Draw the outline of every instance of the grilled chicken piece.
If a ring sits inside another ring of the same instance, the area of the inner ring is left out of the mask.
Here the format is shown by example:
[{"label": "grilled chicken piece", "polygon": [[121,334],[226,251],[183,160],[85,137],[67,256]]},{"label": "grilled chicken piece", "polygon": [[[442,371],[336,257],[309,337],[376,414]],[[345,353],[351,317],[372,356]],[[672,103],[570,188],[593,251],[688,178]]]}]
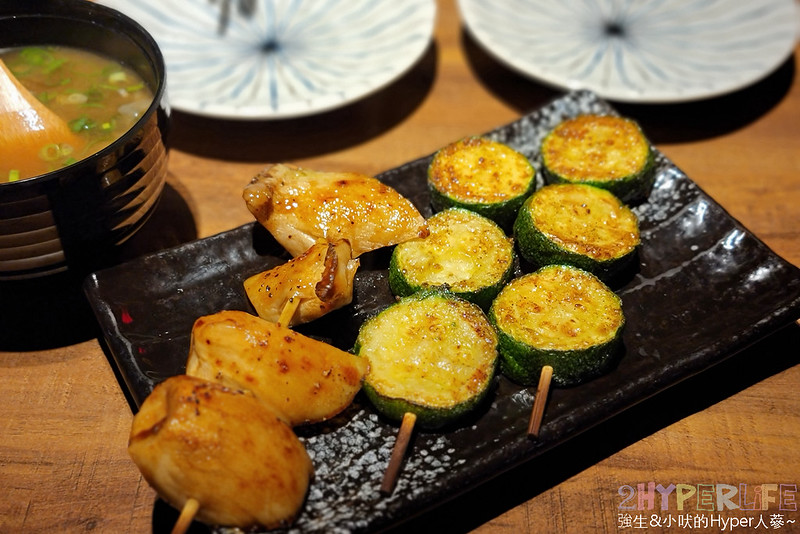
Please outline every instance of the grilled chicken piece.
[{"label": "grilled chicken piece", "polygon": [[367,360],[308,337],[287,328],[241,311],[224,311],[198,318],[192,330],[190,353],[186,368],[187,374],[233,387],[248,389],[261,399],[272,405],[290,426],[330,419],[346,408],[360,389],[368,365]]},{"label": "grilled chicken piece", "polygon": [[389,186],[372,177],[356,173],[320,172],[283,164],[277,164],[269,167],[256,176],[244,190],[243,197],[249,209],[259,223],[263,225],[290,254],[297,256],[319,241],[334,241],[347,238],[353,248],[352,255],[355,258],[368,251],[402,242],[412,238],[424,237],[428,234],[426,221],[410,201]]},{"label": "grilled chicken piece", "polygon": [[145,400],[133,421],[128,450],[146,480],[168,503],[180,510],[190,498],[200,502],[196,519],[212,524],[246,528],[259,526],[269,528],[288,525],[294,520],[304,502],[313,468],[307,452],[290,427],[283,422],[272,407],[249,392],[231,389],[218,384],[184,375],[176,375],[159,384]]},{"label": "grilled chicken piece", "polygon": [[[318,243],[302,254],[285,263],[267,271],[252,276],[244,281],[244,288],[259,317],[272,322],[278,322],[289,327],[314,320],[331,311],[350,303],[353,296],[353,279],[359,264],[359,259],[351,259],[351,247],[347,241],[342,240],[335,243]],[[281,317],[284,310],[288,310],[288,317]]]}]

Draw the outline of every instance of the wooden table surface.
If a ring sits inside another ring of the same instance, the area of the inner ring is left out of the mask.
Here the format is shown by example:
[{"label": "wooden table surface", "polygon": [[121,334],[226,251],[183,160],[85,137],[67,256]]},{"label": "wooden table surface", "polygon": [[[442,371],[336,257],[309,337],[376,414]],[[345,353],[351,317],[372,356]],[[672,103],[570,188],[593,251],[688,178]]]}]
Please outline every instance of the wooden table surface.
[{"label": "wooden table surface", "polygon": [[[643,531],[621,523],[619,486],[653,481],[662,484],[800,484],[800,326],[793,322],[743,352],[501,478],[445,506],[412,525],[415,530],[493,534]],[[488,57],[464,32],[453,0],[441,0],[434,42],[420,62],[409,73],[383,91],[346,108],[310,118],[269,123],[212,120],[175,112],[167,191],[156,215],[126,251],[129,256],[227,230],[252,220],[241,199],[242,186],[268,162],[289,162],[323,170],[351,170],[374,174],[429,153],[462,136],[480,133],[514,120],[560,94],[509,71]],[[154,493],[143,480],[125,451],[133,413],[81,297],[53,282],[42,281],[29,299],[4,307],[0,353],[0,532],[164,532],[164,525],[152,525],[159,512]],[[800,81],[797,76],[797,53],[763,81],[731,95],[695,103],[655,106],[614,104],[620,112],[638,120],[654,144],[735,217],[784,259],[800,266]],[[778,532],[800,532],[800,511],[780,511],[773,504],[765,517]],[[671,527],[649,527],[646,532],[682,532],[688,528],[675,524]],[[729,511],[723,518],[743,516]]]}]

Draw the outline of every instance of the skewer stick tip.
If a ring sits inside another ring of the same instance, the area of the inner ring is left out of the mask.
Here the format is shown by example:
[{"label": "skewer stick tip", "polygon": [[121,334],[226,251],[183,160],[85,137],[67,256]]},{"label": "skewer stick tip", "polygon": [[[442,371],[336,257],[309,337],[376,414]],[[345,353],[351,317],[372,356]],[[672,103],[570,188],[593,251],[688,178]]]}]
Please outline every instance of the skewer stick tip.
[{"label": "skewer stick tip", "polygon": [[528,427],[528,437],[538,437],[551,382],[553,371],[553,367],[546,365],[542,368]]},{"label": "skewer stick tip", "polygon": [[185,503],[177,520],[170,534],[182,534],[187,531],[199,509],[199,502],[193,498],[189,498]]},{"label": "skewer stick tip", "polygon": [[301,299],[299,295],[294,295],[288,299],[282,310],[277,323],[280,326],[290,327],[292,319],[301,302]]},{"label": "skewer stick tip", "polygon": [[399,431],[392,452],[389,463],[385,472],[380,491],[387,495],[392,493],[399,473],[400,467],[404,458],[413,430],[416,420],[416,415],[410,412],[406,412],[403,417]]}]

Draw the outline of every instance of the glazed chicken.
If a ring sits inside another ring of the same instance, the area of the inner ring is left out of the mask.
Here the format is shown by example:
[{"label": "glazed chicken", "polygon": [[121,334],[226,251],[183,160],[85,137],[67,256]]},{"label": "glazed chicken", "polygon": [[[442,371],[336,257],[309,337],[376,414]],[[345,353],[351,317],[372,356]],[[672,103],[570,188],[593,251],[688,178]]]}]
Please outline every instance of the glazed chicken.
[{"label": "glazed chicken", "polygon": [[254,216],[292,256],[298,256],[319,241],[333,242],[342,239],[348,240],[352,247],[352,257],[356,258],[366,252],[418,237],[424,237],[428,234],[426,221],[410,201],[389,186],[372,177],[357,173],[335,172],[319,172],[285,164],[277,164],[269,167],[256,176],[244,190],[243,196],[248,208]]},{"label": "glazed chicken", "polygon": [[292,426],[329,419],[346,408],[360,389],[368,365],[367,360],[308,337],[287,328],[241,311],[223,311],[197,319],[192,330],[190,353],[186,368],[187,374],[233,387],[246,389],[274,407],[285,422]]},{"label": "glazed chicken", "polygon": [[[277,322],[289,327],[299,324],[309,322],[333,310],[350,303],[353,296],[353,280],[360,260],[351,258],[351,248],[348,241],[341,240],[334,243],[317,243],[305,252],[289,261],[272,269],[252,276],[245,280],[244,288],[259,317],[268,321]],[[282,317],[284,310],[288,310],[287,317]]]},{"label": "glazed chicken", "polygon": [[171,505],[180,509],[192,498],[200,504],[195,517],[203,522],[238,527],[259,527],[274,528],[290,524],[298,513],[305,499],[313,469],[307,452],[292,430],[270,406],[249,392],[237,390],[186,375],[176,375],[157,385],[143,403],[134,419],[129,440],[129,453],[147,481]]}]

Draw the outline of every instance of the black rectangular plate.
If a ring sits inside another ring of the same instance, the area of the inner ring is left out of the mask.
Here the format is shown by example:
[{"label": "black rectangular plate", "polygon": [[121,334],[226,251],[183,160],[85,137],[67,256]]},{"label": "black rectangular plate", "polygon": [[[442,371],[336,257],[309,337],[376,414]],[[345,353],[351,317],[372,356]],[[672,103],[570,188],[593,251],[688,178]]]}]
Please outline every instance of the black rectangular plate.
[{"label": "black rectangular plate", "polygon": [[[462,426],[440,432],[418,433],[392,496],[380,496],[379,488],[398,427],[381,419],[360,396],[346,412],[328,423],[298,430],[317,470],[305,506],[292,532],[373,532],[407,519],[530,459],[647,398],[711,366],[800,317],[800,270],[776,255],[717,204],[662,154],[658,154],[655,185],[649,201],[636,207],[643,239],[637,272],[614,288],[622,298],[627,321],[624,354],[614,371],[581,386],[553,391],[539,440],[531,441],[525,435],[535,389],[522,388],[499,376],[492,400]],[[252,310],[241,284],[245,278],[289,259],[281,247],[255,223],[91,274],[84,287],[128,392],[139,405],[158,381],[184,371],[192,324],[197,317],[226,309]],[[387,251],[367,254],[356,278],[354,303],[298,330],[349,350],[362,320],[392,301],[386,277]],[[543,135],[564,118],[587,112],[615,114],[613,108],[590,92],[580,91],[562,96],[539,110],[486,134],[526,154],[539,169],[538,147]],[[431,155],[382,173],[378,177],[411,199],[426,217],[431,214],[425,176]]]}]

